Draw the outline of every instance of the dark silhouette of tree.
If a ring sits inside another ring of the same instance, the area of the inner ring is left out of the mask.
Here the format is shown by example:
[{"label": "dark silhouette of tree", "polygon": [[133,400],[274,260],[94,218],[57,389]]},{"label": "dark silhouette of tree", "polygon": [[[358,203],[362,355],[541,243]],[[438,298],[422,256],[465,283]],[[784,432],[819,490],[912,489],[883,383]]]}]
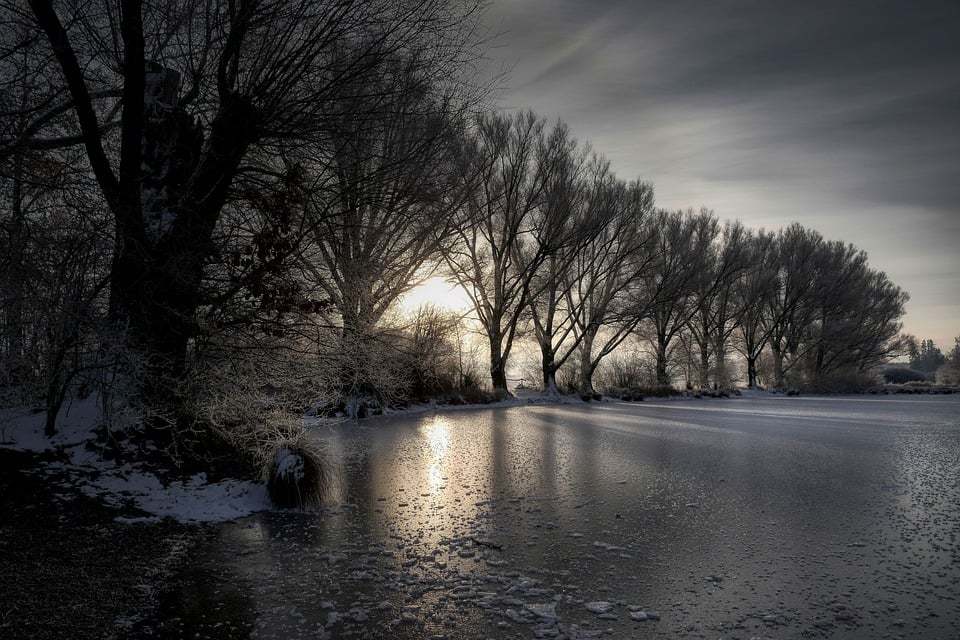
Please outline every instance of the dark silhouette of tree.
[{"label": "dark silhouette of tree", "polygon": [[53,58],[31,29],[16,21],[4,22],[0,39],[0,141],[5,141],[0,148],[0,387],[18,392],[18,398],[4,398],[46,408],[46,435],[54,434],[58,412],[78,374],[89,373],[97,349],[96,338],[105,309],[105,290],[111,247],[110,235],[102,232],[106,222],[79,150],[54,138],[34,138],[30,145],[10,143],[40,119],[46,130],[68,138],[75,129],[64,110],[50,107],[63,99],[63,91],[51,74]]},{"label": "dark silhouette of tree", "polygon": [[746,259],[750,234],[738,221],[724,225],[722,233],[709,248],[705,270],[698,279],[695,297],[697,302],[695,313],[691,316],[688,327],[698,359],[699,385],[701,389],[709,388],[711,367],[714,372],[713,381],[719,388],[726,388],[728,384],[726,361],[729,339],[737,327],[743,308],[736,296],[734,286],[748,266]]},{"label": "dark silhouette of tree", "polygon": [[445,261],[450,271],[469,296],[489,343],[491,379],[495,392],[507,394],[506,367],[523,315],[532,296],[537,295],[535,278],[544,262],[571,241],[571,229],[554,224],[555,212],[545,208],[548,190],[569,150],[569,139],[566,128],[560,124],[548,133],[544,121],[529,111],[512,116],[486,115],[477,118],[473,139],[464,149],[464,174],[470,187],[464,205],[472,223],[456,229],[456,240],[445,253]]},{"label": "dark silhouette of tree", "polygon": [[807,304],[812,311],[803,344],[797,351],[806,358],[804,375],[811,381],[821,380],[833,373],[844,370],[863,372],[890,359],[900,348],[898,337],[901,326],[898,320],[903,314],[907,295],[887,279],[885,274],[869,269],[866,253],[849,244],[828,241],[823,247],[818,281]]},{"label": "dark silhouette of tree", "polygon": [[817,284],[821,262],[823,239],[819,233],[795,223],[778,233],[776,243],[777,285],[774,294],[767,299],[767,309],[769,328],[768,342],[773,362],[773,385],[778,388],[785,387],[786,375],[796,362],[802,345],[804,333],[812,319],[813,310],[808,296]]},{"label": "dark silhouette of tree", "polygon": [[747,361],[748,382],[752,387],[757,381],[757,361],[766,347],[770,352],[773,368],[773,385],[780,389],[789,384],[819,385],[832,376],[845,372],[862,373],[887,361],[901,350],[900,323],[907,295],[888,280],[885,274],[869,268],[866,254],[851,244],[826,240],[818,233],[794,224],[774,235],[760,232],[748,247],[747,261],[752,264],[735,283],[735,290],[743,307],[738,324],[738,348]]},{"label": "dark silhouette of tree", "polygon": [[550,226],[557,229],[566,229],[569,236],[543,263],[534,279],[529,306],[534,338],[540,349],[543,390],[557,393],[556,373],[579,349],[587,334],[577,328],[585,324],[584,315],[590,312],[590,296],[600,284],[602,275],[607,275],[610,266],[592,263],[588,257],[597,255],[593,250],[594,244],[623,212],[625,201],[607,162],[586,150],[580,153],[572,151],[561,164],[548,190],[545,206]]},{"label": "dark silhouette of tree", "polygon": [[[341,362],[348,370],[365,357],[362,346],[377,340],[378,324],[397,299],[434,272],[442,249],[451,242],[455,229],[464,224],[462,206],[468,180],[457,170],[466,109],[476,106],[456,87],[441,87],[422,74],[415,59],[385,65],[368,84],[334,103],[340,123],[327,148],[318,148],[307,214],[310,232],[303,262],[305,271],[330,302],[344,347],[353,355]],[[372,382],[344,369],[342,379],[351,381],[342,391],[349,396],[373,394]],[[356,116],[358,105],[366,105],[362,119]]]},{"label": "dark silhouette of tree", "polygon": [[601,362],[626,340],[642,320],[647,317],[649,300],[642,300],[635,294],[644,274],[648,272],[654,261],[653,243],[656,236],[655,228],[650,219],[653,211],[653,190],[651,184],[638,181],[627,184],[610,175],[599,176],[591,194],[592,206],[597,212],[598,218],[607,221],[578,252],[566,289],[569,307],[573,310],[573,335],[579,351],[579,384],[581,394],[594,395],[593,377]]},{"label": "dark silhouette of tree", "polygon": [[666,386],[672,384],[668,365],[671,343],[681,334],[697,311],[702,293],[699,280],[710,270],[710,249],[719,230],[717,218],[708,209],[695,213],[691,211],[659,212],[654,224],[658,232],[652,269],[644,275],[642,287],[637,294],[651,306],[648,324],[648,338],[653,347],[656,359],[656,374],[657,384]]},{"label": "dark silhouette of tree", "polygon": [[[172,386],[162,382],[182,378],[188,364],[188,347],[198,334],[197,315],[206,265],[217,253],[213,234],[241,175],[274,173],[282,151],[326,141],[344,124],[330,114],[345,94],[362,95],[361,90],[386,62],[399,58],[414,60],[424,76],[448,83],[469,83],[470,64],[477,59],[479,2],[453,5],[439,0],[364,2],[265,1],[145,3],[135,0],[76,10],[45,0],[31,0],[28,12],[17,3],[4,3],[5,20],[46,45],[45,54],[35,56],[35,68],[52,56],[60,73],[48,76],[55,88],[26,107],[27,123],[0,141],[0,156],[20,150],[81,145],[114,226],[115,241],[110,280],[110,310],[114,323],[125,330],[128,344],[148,360],[149,382],[141,389],[153,402],[179,404]],[[358,102],[355,115],[361,119],[371,104]],[[69,126],[53,126],[61,115],[70,117]]]},{"label": "dark silhouette of tree", "polygon": [[909,364],[911,369],[928,373],[934,372],[939,367],[947,361],[941,350],[935,344],[932,339],[925,339],[918,342],[914,340],[908,346]]},{"label": "dark silhouette of tree", "polygon": [[737,338],[734,345],[746,362],[748,388],[755,388],[758,383],[758,362],[767,345],[772,325],[767,320],[767,310],[771,299],[776,295],[777,279],[777,268],[775,258],[775,234],[759,230],[747,244],[744,259],[748,266],[732,286],[736,304],[741,310],[736,329]]}]

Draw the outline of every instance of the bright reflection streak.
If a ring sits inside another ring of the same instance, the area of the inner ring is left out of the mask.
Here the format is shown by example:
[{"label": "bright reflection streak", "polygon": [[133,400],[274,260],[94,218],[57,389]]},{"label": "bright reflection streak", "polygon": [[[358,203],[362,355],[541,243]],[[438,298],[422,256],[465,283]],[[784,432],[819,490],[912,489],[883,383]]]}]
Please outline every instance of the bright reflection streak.
[{"label": "bright reflection streak", "polygon": [[449,447],[449,423],[441,418],[437,418],[425,426],[427,438],[430,448],[431,459],[427,471],[427,478],[432,490],[440,488],[445,484],[446,457]]}]

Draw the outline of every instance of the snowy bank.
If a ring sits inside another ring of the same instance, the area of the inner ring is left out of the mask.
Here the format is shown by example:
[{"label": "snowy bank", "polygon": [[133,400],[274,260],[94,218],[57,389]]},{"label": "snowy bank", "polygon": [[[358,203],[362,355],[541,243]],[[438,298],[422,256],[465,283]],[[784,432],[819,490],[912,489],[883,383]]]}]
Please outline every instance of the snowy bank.
[{"label": "snowy bank", "polygon": [[117,521],[132,522],[169,517],[181,522],[219,522],[234,519],[272,508],[265,484],[232,479],[210,482],[204,473],[165,483],[143,463],[120,464],[104,457],[101,445],[97,443],[94,430],[103,423],[102,413],[95,398],[72,403],[58,422],[58,433],[50,439],[43,434],[45,414],[8,410],[0,411],[0,449],[37,453],[54,452],[59,454],[51,460],[49,455],[39,458],[38,466],[33,472],[49,478],[64,487],[75,489],[110,506],[119,507],[134,507],[145,514],[132,517],[118,516]]}]

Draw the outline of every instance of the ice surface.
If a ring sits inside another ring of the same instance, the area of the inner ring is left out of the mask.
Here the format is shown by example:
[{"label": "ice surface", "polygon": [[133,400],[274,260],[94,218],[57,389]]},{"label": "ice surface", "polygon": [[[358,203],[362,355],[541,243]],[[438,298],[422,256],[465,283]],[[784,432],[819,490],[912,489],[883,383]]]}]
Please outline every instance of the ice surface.
[{"label": "ice surface", "polygon": [[[254,637],[648,637],[809,636],[878,637],[890,632],[907,637],[948,637],[960,596],[954,576],[960,480],[956,473],[959,399],[908,400],[750,396],[730,400],[645,402],[641,405],[537,406],[401,417],[331,428],[319,435],[334,461],[329,505],[309,513],[265,512],[220,526],[217,538],[197,551],[185,576],[185,593],[203,613],[199,637],[215,636],[212,624],[255,621]],[[103,469],[86,490],[138,504],[202,501],[205,478],[195,477],[165,486],[134,467]],[[69,469],[96,458],[68,428],[64,432]],[[6,422],[6,435],[20,443],[22,434]],[[231,596],[242,602],[242,612],[231,608]],[[201,514],[206,507],[195,503],[188,510]],[[217,494],[209,502],[236,498]]]},{"label": "ice surface", "polygon": [[585,608],[592,613],[599,614],[604,614],[609,612],[613,607],[613,603],[606,601],[593,601],[585,603]]},{"label": "ice surface", "polygon": [[[938,399],[922,405],[934,418],[917,421],[920,405],[912,401],[755,396],[724,400],[647,402],[642,405],[532,406],[387,419],[323,432],[336,467],[331,495],[342,504],[311,515],[264,514],[226,526],[236,544],[208,549],[212,587],[246,582],[265,637],[320,626],[332,637],[624,637],[790,637],[811,636],[880,637],[891,629],[907,637],[950,637],[945,620],[955,615],[956,585],[952,582],[959,481],[955,471],[958,399]],[[267,621],[275,583],[296,585],[287,596],[299,600],[294,614]],[[329,626],[314,603],[330,601],[343,616]],[[917,621],[912,630],[896,626],[903,618]],[[944,598],[929,597],[934,586]]]}]

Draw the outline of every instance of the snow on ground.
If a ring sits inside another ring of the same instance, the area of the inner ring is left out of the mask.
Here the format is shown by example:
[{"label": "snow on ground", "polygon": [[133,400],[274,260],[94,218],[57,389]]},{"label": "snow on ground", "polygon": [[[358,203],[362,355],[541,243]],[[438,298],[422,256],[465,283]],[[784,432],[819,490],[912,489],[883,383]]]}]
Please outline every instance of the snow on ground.
[{"label": "snow on ground", "polygon": [[112,506],[134,506],[147,514],[141,517],[118,517],[117,521],[130,522],[167,517],[183,522],[216,522],[230,520],[271,508],[265,484],[236,480],[209,482],[203,473],[184,479],[165,483],[142,464],[134,463],[121,464],[105,459],[95,444],[94,429],[104,421],[95,397],[86,400],[74,402],[58,420],[57,434],[50,439],[43,434],[45,414],[10,410],[0,412],[0,448],[38,453],[55,450],[62,451],[67,459],[60,461],[41,461],[37,473],[52,477]]}]

